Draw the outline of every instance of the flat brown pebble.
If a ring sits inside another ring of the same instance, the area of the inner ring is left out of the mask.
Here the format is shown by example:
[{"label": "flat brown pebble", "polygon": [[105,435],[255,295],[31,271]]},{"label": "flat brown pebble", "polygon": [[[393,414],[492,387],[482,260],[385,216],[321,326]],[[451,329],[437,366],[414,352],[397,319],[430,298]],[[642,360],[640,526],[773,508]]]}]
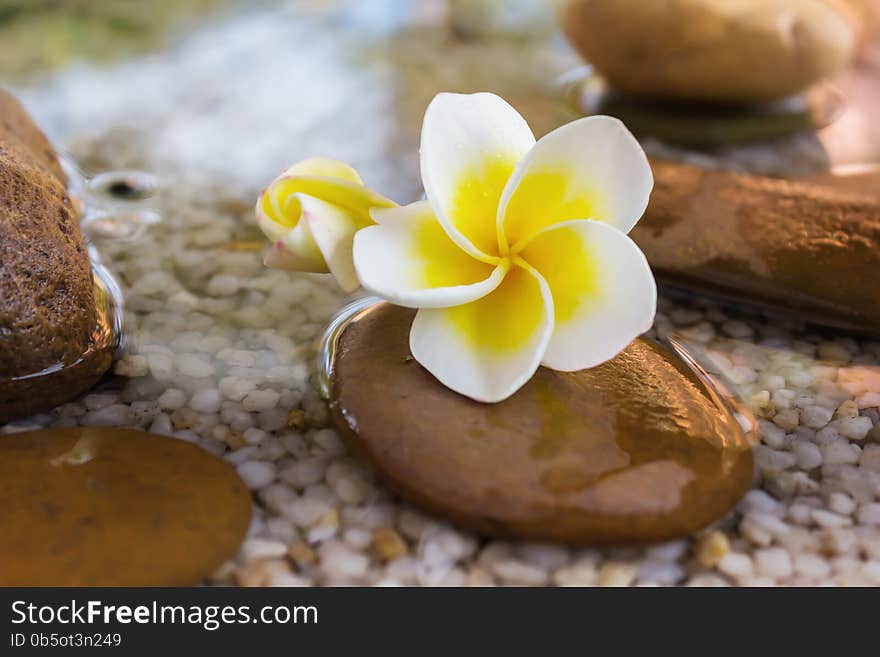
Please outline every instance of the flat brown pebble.
[{"label": "flat brown pebble", "polygon": [[366,459],[401,497],[463,525],[491,535],[586,544],[631,544],[665,540],[689,534],[726,514],[751,485],[753,466],[750,442],[734,418],[715,403],[714,398],[692,371],[664,347],[640,338],[613,360],[593,369],[568,374],[540,368],[530,382],[510,398],[493,406],[474,402],[442,386],[410,356],[407,339],[414,312],[381,303],[350,322],[338,339],[331,382],[331,407],[335,422],[355,453]]},{"label": "flat brown pebble", "polygon": [[252,496],[230,465],[185,441],[127,429],[76,427],[0,436],[0,580],[0,586],[176,586],[200,584],[236,552],[250,522]]}]

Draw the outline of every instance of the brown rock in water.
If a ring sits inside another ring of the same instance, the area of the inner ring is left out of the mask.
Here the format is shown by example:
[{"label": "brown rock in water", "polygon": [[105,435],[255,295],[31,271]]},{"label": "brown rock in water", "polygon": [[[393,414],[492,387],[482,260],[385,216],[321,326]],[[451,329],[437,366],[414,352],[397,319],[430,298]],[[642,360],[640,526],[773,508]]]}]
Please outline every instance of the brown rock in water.
[{"label": "brown rock in water", "polygon": [[[14,98],[0,90],[0,422],[50,408],[73,397],[93,385],[110,364],[111,354],[93,347],[99,327],[90,264],[78,221],[66,191],[66,180],[56,157],[45,137]],[[48,370],[59,370],[53,376],[32,376]]]},{"label": "brown rock in water", "polygon": [[880,287],[880,196],[863,193],[846,181],[837,186],[832,179],[820,179],[820,183],[791,181],[702,169],[690,166],[656,161],[652,162],[655,184],[647,212],[630,234],[645,253],[658,279],[675,286],[731,298],[741,302],[790,311],[823,324],[872,333],[880,332],[880,307],[870,296]]},{"label": "brown rock in water", "polygon": [[797,94],[816,82],[839,73],[852,58],[860,30],[857,14],[842,0],[568,0],[562,11],[562,27],[575,48],[606,77],[614,88],[634,96],[715,102],[743,102],[770,101]]},{"label": "brown rock in water", "polygon": [[332,375],[331,404],[336,424],[354,451],[372,463],[390,487],[404,498],[470,528],[492,535],[585,544],[624,544],[660,541],[688,534],[725,515],[749,487],[752,479],[751,447],[737,422],[717,405],[712,395],[683,363],[657,344],[639,338],[615,359],[596,368],[569,374],[540,368],[533,379],[508,400],[490,405],[474,402],[444,387],[411,357],[407,342],[414,311],[383,304],[369,310],[347,326],[339,340]]},{"label": "brown rock in water", "polygon": [[252,503],[251,494],[230,465],[185,441],[133,430],[77,427],[21,433],[0,437],[0,582],[0,586],[181,586],[201,584],[225,561],[233,557],[249,526]]},{"label": "brown rock in water", "polygon": [[67,180],[53,147],[40,129],[33,121],[21,104],[15,97],[0,89],[0,144],[3,148],[15,151],[18,156],[27,160],[33,165],[54,175],[62,184],[66,185]]}]

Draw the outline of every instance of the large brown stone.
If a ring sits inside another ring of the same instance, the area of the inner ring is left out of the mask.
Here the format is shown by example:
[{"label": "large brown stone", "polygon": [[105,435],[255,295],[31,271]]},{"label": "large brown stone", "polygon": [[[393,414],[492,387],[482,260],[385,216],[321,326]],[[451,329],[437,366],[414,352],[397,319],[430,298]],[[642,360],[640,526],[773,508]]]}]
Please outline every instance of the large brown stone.
[{"label": "large brown stone", "polygon": [[791,181],[702,169],[690,166],[656,161],[652,162],[655,184],[647,212],[630,234],[645,253],[658,279],[676,286],[731,298],[742,302],[790,311],[823,324],[874,333],[880,332],[880,307],[870,296],[880,287],[880,195],[867,193],[865,177],[848,182],[825,176],[812,181]]},{"label": "large brown stone", "polygon": [[658,541],[688,534],[725,515],[748,488],[752,478],[751,446],[736,421],[720,407],[698,378],[666,349],[646,340],[636,340],[618,357],[596,368],[569,374],[540,368],[532,380],[510,398],[493,406],[474,402],[442,386],[410,356],[407,339],[414,312],[385,304],[374,307],[349,324],[339,339],[332,374],[331,403],[336,423],[354,451],[370,462],[393,490],[412,502],[486,534],[582,544],[624,544]]},{"label": "large brown stone", "polygon": [[[66,191],[66,180],[56,157],[45,137],[16,100],[0,90],[0,422],[49,408],[78,394],[92,385],[110,365],[111,355],[105,350],[95,347],[105,329],[100,326],[93,286],[91,267],[76,215]],[[55,372],[51,375],[34,376],[42,372]]]},{"label": "large brown stone", "polygon": [[0,586],[180,586],[200,584],[235,553],[249,525],[252,503],[251,494],[230,465],[185,441],[132,430],[76,427],[0,436],[0,581]]},{"label": "large brown stone", "polygon": [[861,30],[856,12],[842,0],[568,0],[562,11],[562,27],[576,49],[606,77],[614,88],[634,96],[718,102],[771,101],[801,92],[815,82],[839,73],[850,62]]}]

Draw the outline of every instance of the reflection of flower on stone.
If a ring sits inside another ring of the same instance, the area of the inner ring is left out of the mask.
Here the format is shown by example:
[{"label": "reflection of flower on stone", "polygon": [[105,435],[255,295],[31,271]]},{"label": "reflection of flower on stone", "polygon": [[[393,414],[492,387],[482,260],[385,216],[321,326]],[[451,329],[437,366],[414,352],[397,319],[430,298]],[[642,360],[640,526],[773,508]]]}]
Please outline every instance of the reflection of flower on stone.
[{"label": "reflection of flower on stone", "polygon": [[275,245],[266,263],[296,270],[332,272],[346,289],[362,286],[396,304],[419,309],[409,336],[412,355],[444,385],[477,401],[494,402],[506,399],[527,382],[540,365],[569,372],[597,365],[613,357],[652,324],[656,305],[656,285],[644,255],[626,234],[644,213],[654,180],[643,150],[622,123],[609,117],[586,117],[557,129],[537,142],[523,118],[501,98],[487,93],[469,95],[439,94],[429,106],[422,127],[421,172],[427,200],[400,207],[365,188],[351,167],[331,160],[308,160],[292,167],[266,190],[257,204],[258,222]]},{"label": "reflection of flower on stone", "polygon": [[305,272],[332,273],[345,291],[353,291],[360,286],[353,267],[351,252],[353,236],[356,231],[373,223],[369,215],[369,209],[394,207],[394,203],[366,188],[357,172],[347,164],[327,158],[311,158],[291,166],[271,183],[261,194],[256,205],[256,216],[258,224],[264,233],[274,243],[265,257],[265,264],[271,267]]}]

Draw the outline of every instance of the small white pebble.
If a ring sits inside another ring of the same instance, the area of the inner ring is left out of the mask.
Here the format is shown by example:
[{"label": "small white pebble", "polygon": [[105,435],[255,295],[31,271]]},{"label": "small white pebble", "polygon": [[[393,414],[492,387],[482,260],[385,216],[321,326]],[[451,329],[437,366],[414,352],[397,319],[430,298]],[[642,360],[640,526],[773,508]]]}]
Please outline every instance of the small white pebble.
[{"label": "small white pebble", "polygon": [[321,447],[324,452],[331,456],[338,456],[345,453],[345,448],[341,440],[334,430],[330,429],[323,429],[316,432],[313,437],[314,442]]},{"label": "small white pebble", "polygon": [[816,580],[822,580],[830,575],[831,569],[827,561],[817,555],[809,553],[795,553],[793,560],[794,571],[799,575]]},{"label": "small white pebble", "polygon": [[207,414],[214,414],[218,412],[220,408],[222,400],[221,394],[218,390],[211,388],[199,390],[195,392],[189,402],[189,407],[197,412]]},{"label": "small white pebble", "polygon": [[860,505],[857,512],[857,520],[860,525],[880,525],[880,503],[873,502]]},{"label": "small white pebble", "polygon": [[860,459],[861,453],[858,447],[842,440],[839,440],[827,445],[823,445],[821,449],[824,462],[831,465],[852,464],[858,463]]},{"label": "small white pebble", "polygon": [[674,561],[651,559],[642,560],[638,565],[638,577],[641,582],[650,582],[669,586],[677,584],[684,576],[684,569]]},{"label": "small white pebble", "polygon": [[761,439],[766,445],[774,449],[783,449],[786,443],[786,432],[775,424],[764,420],[760,420],[759,424]]},{"label": "small white pebble", "polygon": [[818,526],[829,528],[838,528],[847,526],[852,524],[850,518],[822,509],[815,509],[811,511],[811,516]]},{"label": "small white pebble", "polygon": [[255,427],[251,427],[242,432],[242,438],[244,442],[250,445],[259,445],[266,439],[268,434],[264,431]]},{"label": "small white pebble", "polygon": [[741,505],[746,509],[772,514],[780,513],[782,506],[780,502],[766,492],[760,489],[754,489],[747,492],[744,496]]},{"label": "small white pebble", "polygon": [[287,546],[282,542],[276,540],[253,537],[246,539],[241,547],[242,555],[247,561],[252,560],[283,557],[287,552]]},{"label": "small white pebble", "polygon": [[553,582],[559,586],[572,586],[576,587],[585,586],[592,586],[596,584],[597,574],[595,564],[591,562],[583,563],[578,561],[570,566],[557,569],[553,575]]},{"label": "small white pebble", "polygon": [[264,411],[275,407],[280,397],[279,393],[273,390],[253,390],[246,394],[242,401],[242,407],[247,411]]},{"label": "small white pebble", "polygon": [[790,555],[784,548],[776,547],[757,550],[754,555],[756,569],[758,574],[770,578],[777,580],[786,578],[791,576],[793,569]]},{"label": "small white pebble", "polygon": [[759,380],[762,386],[772,393],[772,392],[785,388],[785,379],[779,375],[769,374],[762,374]]},{"label": "small white pebble", "polygon": [[183,354],[178,357],[177,367],[181,374],[195,378],[204,378],[214,375],[214,368],[212,364],[196,354]]},{"label": "small white pebble", "polygon": [[113,405],[89,412],[81,418],[82,425],[103,426],[123,426],[131,423],[133,419],[133,414],[130,407],[124,404],[113,404]]},{"label": "small white pebble", "polygon": [[692,577],[685,583],[686,586],[691,587],[722,587],[729,586],[729,583],[722,578],[712,574],[700,574]]},{"label": "small white pebble", "polygon": [[859,409],[872,408],[880,407],[880,391],[869,391],[859,396],[854,400],[856,403]]},{"label": "small white pebble", "polygon": [[774,450],[763,445],[758,445],[755,449],[754,454],[756,463],[761,469],[768,470],[785,470],[795,465],[796,461],[796,457],[790,452],[779,450]]},{"label": "small white pebble", "polygon": [[536,564],[547,570],[555,570],[562,567],[570,561],[570,554],[568,549],[560,545],[537,543],[525,543],[517,547],[517,551],[522,558],[527,562]]},{"label": "small white pebble", "polygon": [[290,519],[299,527],[306,529],[310,528],[329,513],[333,509],[332,504],[325,500],[321,499],[306,497],[302,497],[296,499],[285,505],[282,511],[286,517]]},{"label": "small white pebble", "polygon": [[735,578],[743,578],[751,576],[753,572],[753,564],[751,558],[746,554],[738,552],[729,552],[721,558],[717,566],[718,570],[725,574]]},{"label": "small white pebble", "polygon": [[859,441],[864,440],[867,434],[871,429],[873,424],[870,418],[865,416],[859,416],[855,417],[844,417],[834,421],[837,431],[846,438]]},{"label": "small white pebble", "polygon": [[253,382],[231,376],[220,379],[219,386],[220,392],[228,399],[235,401],[240,401],[250,392],[257,387]]},{"label": "small white pebble", "polygon": [[829,497],[828,504],[828,508],[832,511],[841,515],[846,516],[850,515],[855,511],[856,505],[852,498],[845,493],[839,492],[834,492]]},{"label": "small white pebble", "polygon": [[331,540],[322,544],[318,549],[321,569],[327,576],[345,578],[359,578],[366,575],[369,565],[369,558],[364,554],[354,550],[340,540]]},{"label": "small white pebble", "polygon": [[793,453],[797,460],[798,467],[806,471],[812,470],[820,466],[823,461],[822,454],[819,448],[813,443],[806,441],[799,441],[793,445]]},{"label": "small white pebble", "polygon": [[829,409],[819,406],[808,406],[801,411],[801,419],[806,426],[817,429],[821,428],[830,422],[833,416],[833,412]]},{"label": "small white pebble", "polygon": [[543,586],[548,582],[549,578],[548,573],[536,565],[514,560],[508,560],[495,563],[492,569],[494,574],[506,583],[521,586]]},{"label": "small white pebble", "polygon": [[298,461],[283,469],[280,474],[280,478],[285,482],[299,489],[304,489],[323,480],[325,471],[327,466],[327,459],[319,457],[315,457]]},{"label": "small white pebble", "polygon": [[158,401],[160,407],[164,410],[176,410],[182,408],[186,402],[186,395],[182,390],[174,388],[169,388],[159,396]]},{"label": "small white pebble", "polygon": [[227,296],[234,295],[242,286],[242,280],[233,276],[222,274],[217,274],[210,279],[207,286],[207,291],[210,296]]},{"label": "small white pebble", "polygon": [[246,485],[251,489],[258,489],[266,486],[274,480],[276,471],[274,464],[268,462],[258,461],[247,461],[237,466],[237,472]]}]

